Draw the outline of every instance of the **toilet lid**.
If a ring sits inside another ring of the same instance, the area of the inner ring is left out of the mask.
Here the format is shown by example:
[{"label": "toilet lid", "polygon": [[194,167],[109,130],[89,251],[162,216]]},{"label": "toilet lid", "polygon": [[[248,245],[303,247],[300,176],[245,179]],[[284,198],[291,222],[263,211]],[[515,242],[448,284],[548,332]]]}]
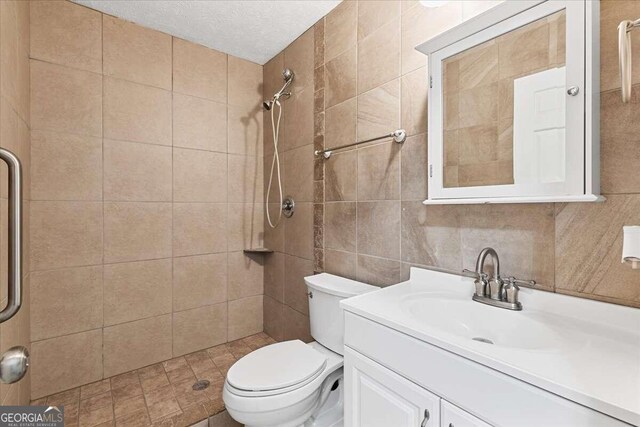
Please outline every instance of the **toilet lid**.
[{"label": "toilet lid", "polygon": [[232,366],[227,374],[227,380],[230,385],[239,390],[256,391],[263,391],[276,390],[293,386],[300,383],[307,382],[319,375],[326,365],[326,357],[308,345],[299,340],[294,340],[269,345],[254,351],[243,357]]}]

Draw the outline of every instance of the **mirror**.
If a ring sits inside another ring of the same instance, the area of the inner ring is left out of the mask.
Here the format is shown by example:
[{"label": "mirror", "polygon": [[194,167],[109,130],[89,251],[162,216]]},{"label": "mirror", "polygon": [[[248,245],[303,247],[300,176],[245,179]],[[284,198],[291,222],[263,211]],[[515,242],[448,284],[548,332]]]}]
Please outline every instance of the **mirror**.
[{"label": "mirror", "polygon": [[598,12],[597,7],[582,1],[539,1],[535,2],[506,2],[418,47],[429,56],[430,85],[429,100],[429,193],[427,203],[472,203],[603,200],[599,195],[597,147],[598,135],[593,132],[594,120],[599,120],[597,108],[593,108],[594,94],[598,94],[594,62],[598,61],[587,53],[593,38],[585,21]]},{"label": "mirror", "polygon": [[[565,25],[565,11],[563,10],[485,42],[445,59],[443,64],[444,140],[444,157],[443,180],[445,188],[514,184],[514,173],[526,180],[541,180],[547,182],[564,179],[564,135]],[[519,122],[518,133],[514,133],[515,115]],[[538,123],[529,123],[532,118]]]}]

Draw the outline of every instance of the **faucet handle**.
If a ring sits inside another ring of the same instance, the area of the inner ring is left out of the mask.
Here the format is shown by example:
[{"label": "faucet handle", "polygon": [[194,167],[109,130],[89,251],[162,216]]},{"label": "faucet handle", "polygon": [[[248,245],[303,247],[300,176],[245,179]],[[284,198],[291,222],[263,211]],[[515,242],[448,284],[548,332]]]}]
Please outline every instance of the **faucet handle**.
[{"label": "faucet handle", "polygon": [[514,277],[510,277],[506,278],[507,283],[504,285],[503,290],[502,300],[511,303],[518,303],[518,298],[519,288],[517,284],[518,280]]},{"label": "faucet handle", "polygon": [[474,281],[475,287],[475,293],[477,296],[486,297],[488,292],[487,289],[489,285],[488,275],[485,272],[479,273],[464,269],[463,272],[468,272],[470,276],[472,272],[476,280]]},{"label": "faucet handle", "polygon": [[521,280],[514,277],[510,277],[506,279],[509,283],[513,282],[513,284],[515,284],[526,287],[531,288],[532,288],[538,283],[534,280]]},{"label": "faucet handle", "polygon": [[479,273],[475,271],[471,270],[465,268],[465,269],[462,270],[462,274],[464,277],[468,277],[473,278],[477,280],[483,280],[488,282],[489,276],[487,273],[481,272]]},{"label": "faucet handle", "polygon": [[520,289],[519,285],[530,288],[536,285],[536,280],[521,280],[512,276],[505,279],[507,283],[505,285],[502,294],[502,299],[510,303],[518,303],[518,294]]},{"label": "faucet handle", "polygon": [[478,273],[478,272],[470,270],[465,268],[465,269],[462,270],[462,274],[464,277],[468,277],[476,279],[480,279],[481,278],[481,274]]}]

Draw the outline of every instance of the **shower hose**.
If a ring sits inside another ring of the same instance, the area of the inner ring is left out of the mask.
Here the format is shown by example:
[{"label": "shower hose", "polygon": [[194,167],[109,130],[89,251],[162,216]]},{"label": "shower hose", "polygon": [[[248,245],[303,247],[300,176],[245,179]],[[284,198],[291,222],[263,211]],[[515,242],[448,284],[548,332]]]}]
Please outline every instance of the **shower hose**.
[{"label": "shower hose", "polygon": [[[280,222],[282,215],[282,211],[283,197],[281,175],[279,154],[278,149],[279,131],[281,118],[282,108],[279,100],[275,99],[273,108],[271,110],[271,119],[274,151],[265,201],[265,207],[268,223],[271,228],[276,228]],[[271,218],[269,210],[270,193],[273,183],[274,169],[276,170],[277,176],[279,196],[278,215],[274,223]],[[277,123],[275,120],[275,111],[277,105],[278,112]]]}]

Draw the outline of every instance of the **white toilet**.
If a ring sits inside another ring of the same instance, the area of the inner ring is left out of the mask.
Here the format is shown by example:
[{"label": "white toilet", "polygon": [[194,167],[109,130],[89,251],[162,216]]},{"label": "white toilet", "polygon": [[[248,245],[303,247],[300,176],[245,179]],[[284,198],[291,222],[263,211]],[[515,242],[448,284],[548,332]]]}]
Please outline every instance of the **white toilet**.
[{"label": "white toilet", "polygon": [[339,304],[340,300],[375,290],[380,288],[325,273],[304,278],[309,291],[309,307],[311,334],[316,341],[308,344],[298,340],[275,343],[256,350],[237,361],[228,371],[223,392],[223,398],[227,411],[235,420],[248,426],[309,427],[332,427],[342,426],[343,416],[343,362],[344,326],[343,312]]}]

